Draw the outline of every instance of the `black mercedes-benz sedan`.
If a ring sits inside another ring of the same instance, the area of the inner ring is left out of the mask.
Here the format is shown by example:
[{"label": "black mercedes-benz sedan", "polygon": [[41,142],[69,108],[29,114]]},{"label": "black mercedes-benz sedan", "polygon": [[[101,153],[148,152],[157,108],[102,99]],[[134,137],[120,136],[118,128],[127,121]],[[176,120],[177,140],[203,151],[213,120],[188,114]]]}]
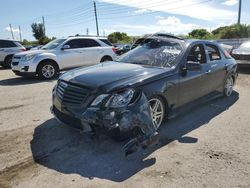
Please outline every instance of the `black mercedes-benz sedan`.
[{"label": "black mercedes-benz sedan", "polygon": [[56,118],[72,127],[80,129],[85,132],[93,132],[97,130],[105,130],[113,137],[117,139],[121,138],[123,134],[129,132],[134,133],[134,139],[127,144],[125,148],[130,149],[136,145],[147,146],[156,141],[158,137],[157,131],[163,121],[174,116],[179,113],[181,109],[192,104],[201,99],[206,99],[214,93],[223,95],[229,97],[232,93],[234,84],[237,77],[237,65],[234,59],[216,43],[207,41],[195,40],[182,40],[157,36],[147,38],[144,42],[134,49],[123,55],[115,62],[105,62],[97,65],[84,68],[80,68],[66,72],[59,79],[53,90],[53,104],[51,109]]},{"label": "black mercedes-benz sedan", "polygon": [[250,68],[250,41],[249,41],[242,43],[239,47],[239,48],[233,50],[232,52],[232,56],[237,62],[239,67],[242,68]]}]

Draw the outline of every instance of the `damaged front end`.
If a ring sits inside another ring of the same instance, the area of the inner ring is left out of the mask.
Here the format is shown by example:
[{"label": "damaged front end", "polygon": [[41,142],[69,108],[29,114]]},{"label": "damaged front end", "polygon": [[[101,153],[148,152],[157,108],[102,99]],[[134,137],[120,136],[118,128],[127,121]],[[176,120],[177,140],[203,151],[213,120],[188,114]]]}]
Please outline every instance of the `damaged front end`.
[{"label": "damaged front end", "polygon": [[[114,130],[119,130],[118,134],[114,136],[116,137],[133,130],[137,129],[139,134],[138,134],[127,143],[124,147],[125,155],[132,153],[140,146],[144,148],[153,143],[157,143],[158,135],[153,125],[151,117],[149,104],[146,95],[141,91],[135,91],[132,89],[126,89],[112,94],[102,94],[98,96],[80,113],[75,113],[69,107],[65,106],[65,107],[70,114],[73,114],[76,119],[80,120],[82,127],[83,131],[88,132],[94,131],[96,127],[103,129],[111,133]],[[55,101],[52,109],[53,112],[55,107]],[[58,116],[54,113],[57,118],[62,121]],[[54,102],[56,97],[54,96]]]}]

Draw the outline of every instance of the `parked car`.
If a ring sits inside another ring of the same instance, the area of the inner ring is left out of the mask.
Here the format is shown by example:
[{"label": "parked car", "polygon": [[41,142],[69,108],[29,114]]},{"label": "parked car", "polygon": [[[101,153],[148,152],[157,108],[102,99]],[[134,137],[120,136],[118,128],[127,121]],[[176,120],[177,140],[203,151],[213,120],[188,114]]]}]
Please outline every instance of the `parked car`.
[{"label": "parked car", "polygon": [[127,52],[131,49],[131,45],[129,44],[126,44],[119,46],[116,51],[117,56],[118,55],[121,55]]},{"label": "parked car", "polygon": [[86,131],[92,131],[100,129],[105,130],[114,138],[119,140],[124,134],[131,131],[135,131],[137,136],[128,143],[125,148],[126,153],[130,153],[132,147],[140,145],[146,146],[157,140],[158,136],[157,131],[164,120],[176,116],[184,106],[189,106],[202,99],[208,100],[207,96],[211,96],[216,93],[229,97],[233,91],[233,87],[237,77],[237,65],[234,59],[227,53],[216,43],[207,41],[191,40],[186,41],[182,40],[164,37],[151,37],[145,40],[143,44],[123,55],[115,62],[110,62],[89,67],[72,70],[65,73],[61,76],[53,90],[53,104],[51,109],[56,118],[72,127]]},{"label": "parked car", "polygon": [[222,43],[219,43],[220,46],[224,49],[230,54],[232,53],[233,47],[233,46]]},{"label": "parked car", "polygon": [[38,50],[42,48],[44,46],[42,45],[35,45],[31,47],[30,50]]},{"label": "parked car", "polygon": [[168,33],[164,33],[158,32],[151,35],[148,35],[138,39],[132,44],[131,49],[134,49],[135,48],[144,42],[148,37],[155,36],[164,37],[176,39],[180,40],[184,40],[184,39]]},{"label": "parked car", "polygon": [[11,68],[11,61],[14,54],[19,52],[24,51],[26,50],[24,46],[21,45],[18,41],[10,40],[6,40],[0,39],[0,65],[1,65],[5,68]]},{"label": "parked car", "polygon": [[232,55],[235,60],[237,60],[237,62],[239,65],[239,66],[243,68],[243,67],[248,68],[250,67],[250,41],[246,42],[243,42],[245,43],[241,44],[239,48],[235,49],[232,51]]},{"label": "parked car", "polygon": [[12,68],[13,72],[17,75],[23,76],[28,75],[37,75],[44,79],[50,79],[56,76],[61,70],[75,67],[84,66],[94,65],[102,62],[115,59],[116,56],[108,42],[106,38],[100,37],[85,37],[79,36],[77,37],[69,37],[65,39],[56,39],[45,45],[39,50],[32,50],[14,55],[12,62]]}]

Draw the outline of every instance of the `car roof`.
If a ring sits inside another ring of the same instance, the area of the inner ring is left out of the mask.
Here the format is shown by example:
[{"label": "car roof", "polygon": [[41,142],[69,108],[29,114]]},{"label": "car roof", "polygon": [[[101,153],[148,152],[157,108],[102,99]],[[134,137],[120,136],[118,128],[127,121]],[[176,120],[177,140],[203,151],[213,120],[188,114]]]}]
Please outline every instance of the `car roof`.
[{"label": "car roof", "polygon": [[107,37],[99,36],[89,36],[85,35],[87,36],[70,36],[67,38],[72,38],[70,39],[75,38],[77,39],[78,38],[82,38],[91,39],[89,38],[94,39],[107,39]]},{"label": "car roof", "polygon": [[16,40],[10,39],[0,39],[0,40],[5,41],[6,41],[19,42],[21,42]]}]

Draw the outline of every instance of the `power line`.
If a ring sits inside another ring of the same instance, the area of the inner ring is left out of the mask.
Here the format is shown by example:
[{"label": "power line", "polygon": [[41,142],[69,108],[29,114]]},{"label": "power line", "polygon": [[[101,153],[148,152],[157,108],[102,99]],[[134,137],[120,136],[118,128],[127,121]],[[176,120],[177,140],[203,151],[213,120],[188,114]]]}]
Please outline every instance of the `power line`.
[{"label": "power line", "polygon": [[[105,17],[107,18],[103,17],[99,19],[118,19],[122,18],[126,19],[132,17],[138,16],[142,16],[152,14],[159,12],[165,12],[167,10],[174,10],[183,8],[193,6],[200,4],[208,3],[209,2],[214,1],[212,0],[204,0],[206,1],[202,1],[195,3],[194,3],[187,5],[183,6],[175,7],[168,9],[164,9],[164,11],[155,11],[147,12],[142,14],[126,15],[126,17],[122,16],[110,17]],[[107,13],[106,15],[108,15]]]}]

